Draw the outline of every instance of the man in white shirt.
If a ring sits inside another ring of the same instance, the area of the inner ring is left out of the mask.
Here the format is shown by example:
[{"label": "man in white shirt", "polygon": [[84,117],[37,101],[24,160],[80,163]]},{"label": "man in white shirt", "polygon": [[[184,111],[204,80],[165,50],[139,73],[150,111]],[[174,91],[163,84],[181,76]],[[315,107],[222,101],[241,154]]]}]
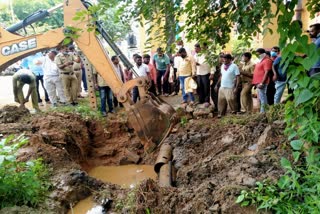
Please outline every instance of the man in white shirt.
[{"label": "man in white shirt", "polygon": [[52,50],[46,56],[41,59],[42,64],[42,68],[44,72],[44,85],[47,91],[50,101],[51,102],[53,107],[56,107],[58,102],[57,95],[58,94],[59,99],[60,103],[65,104],[66,104],[66,97],[65,97],[63,88],[61,80],[59,76],[59,70],[57,66],[54,61],[55,57],[58,53],[56,51]]},{"label": "man in white shirt", "polygon": [[[139,77],[147,77],[151,82],[151,78],[149,68],[146,64],[142,63],[142,57],[139,55],[137,55],[135,59],[135,61],[136,65],[135,65],[134,69]],[[138,98],[140,99],[138,87],[137,86],[132,89],[132,94],[134,103],[136,103]],[[138,77],[134,74],[133,73],[133,78],[137,78]]]},{"label": "man in white shirt", "polygon": [[[210,80],[209,78],[211,73],[213,75],[215,71],[215,68],[210,66],[208,62],[207,61],[206,56],[202,51],[201,47],[199,43],[198,43],[196,44],[195,45],[195,50],[196,54],[194,56],[196,64],[197,85],[197,90],[199,97],[199,102],[200,104],[204,104],[204,107],[208,107],[210,104]],[[206,48],[206,44],[204,44],[204,48]]]},{"label": "man in white shirt", "polygon": [[183,61],[182,57],[180,55],[178,51],[174,57],[174,61],[173,65],[174,69],[174,91],[170,94],[173,96],[178,94],[180,90],[180,85],[179,78],[177,78],[177,71],[180,65],[181,61]]},{"label": "man in white shirt", "polygon": [[[125,76],[121,65],[120,64],[119,57],[116,55],[115,55],[111,57],[111,60],[116,69],[117,74],[119,78],[119,80],[120,78],[123,84],[125,81]],[[122,107],[123,107],[122,103],[119,103],[117,99],[115,94],[113,92],[113,103],[115,108],[119,106]]]},{"label": "man in white shirt", "polygon": [[236,113],[236,96],[238,88],[240,77],[240,73],[237,65],[232,62],[233,58],[230,54],[226,54],[223,56],[224,62],[224,63],[221,67],[221,76],[218,82],[221,82],[218,97],[218,118],[219,118],[226,113],[227,108],[228,104],[232,113]]}]

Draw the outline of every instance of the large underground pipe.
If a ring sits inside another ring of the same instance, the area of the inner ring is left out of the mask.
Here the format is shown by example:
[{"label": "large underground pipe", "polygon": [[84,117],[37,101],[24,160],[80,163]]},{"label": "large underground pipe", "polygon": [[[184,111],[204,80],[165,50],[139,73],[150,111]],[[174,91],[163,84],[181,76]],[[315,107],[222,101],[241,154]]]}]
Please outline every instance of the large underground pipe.
[{"label": "large underground pipe", "polygon": [[164,164],[160,169],[159,176],[159,186],[162,187],[171,187],[172,185],[172,178],[171,174],[172,175],[171,171],[172,167],[171,160],[168,164]]},{"label": "large underground pipe", "polygon": [[160,150],[154,167],[154,171],[157,173],[161,172],[160,171],[160,169],[163,165],[168,163],[172,158],[172,146],[170,144],[166,143],[164,143],[160,148]]},{"label": "large underground pipe", "polygon": [[172,164],[172,146],[166,143],[160,147],[159,155],[158,156],[154,167],[154,171],[158,174],[159,178],[159,186],[164,187],[170,187],[172,186],[174,181],[172,177],[176,177],[172,175],[175,174],[175,170]]}]

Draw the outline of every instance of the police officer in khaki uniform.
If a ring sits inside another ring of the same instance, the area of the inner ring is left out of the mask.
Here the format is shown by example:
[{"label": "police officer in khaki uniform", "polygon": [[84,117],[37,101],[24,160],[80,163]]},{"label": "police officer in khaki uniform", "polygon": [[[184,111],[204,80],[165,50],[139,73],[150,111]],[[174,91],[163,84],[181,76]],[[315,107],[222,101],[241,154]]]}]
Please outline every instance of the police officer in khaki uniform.
[{"label": "police officer in khaki uniform", "polygon": [[64,89],[65,94],[68,101],[71,105],[78,105],[77,101],[78,85],[78,81],[76,76],[74,73],[73,69],[73,65],[76,61],[76,63],[80,63],[80,59],[79,57],[72,54],[69,54],[68,49],[66,45],[59,47],[59,49],[60,53],[55,57],[55,62],[57,65],[60,71],[60,78],[61,78]]},{"label": "police officer in khaki uniform", "polygon": [[[77,78],[78,82],[78,90],[77,94],[78,98],[84,98],[81,95],[82,88],[81,87],[82,77],[81,62],[80,63],[74,62],[73,67],[73,71]],[[70,47],[69,45],[69,50],[70,54],[72,54],[76,56],[78,56],[78,55],[76,51],[74,46],[72,44]]]}]

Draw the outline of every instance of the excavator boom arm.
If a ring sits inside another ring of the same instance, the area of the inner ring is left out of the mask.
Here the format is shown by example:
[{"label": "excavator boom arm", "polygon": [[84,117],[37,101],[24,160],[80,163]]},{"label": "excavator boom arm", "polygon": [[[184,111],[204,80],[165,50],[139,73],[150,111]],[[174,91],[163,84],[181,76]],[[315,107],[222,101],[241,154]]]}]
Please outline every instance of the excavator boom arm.
[{"label": "excavator boom arm", "polygon": [[[72,20],[78,11],[88,10],[81,0],[74,0],[70,1],[65,1],[63,6],[64,10],[64,26],[82,30],[80,32],[76,32],[77,36],[75,37],[74,41],[89,61],[85,61],[93,65],[115,94],[120,102],[122,102],[128,113],[128,121],[148,148],[151,143],[160,143],[167,136],[175,122],[175,112],[173,108],[162,100],[147,91],[148,80],[144,77],[140,77],[123,83],[118,75],[114,66],[96,34],[92,31],[88,30],[91,22],[91,16],[88,15],[85,20],[78,21]],[[33,53],[58,46],[65,38],[63,29],[57,29],[46,32],[48,33],[25,37],[19,36],[0,28],[0,48],[1,52],[0,63],[0,70],[20,59]],[[140,101],[134,104],[130,96],[130,89],[137,86],[140,94]],[[106,38],[107,33],[98,24],[98,30],[103,38],[105,38],[112,47],[117,50],[116,53],[122,53],[109,38],[111,37]],[[122,58],[129,68],[131,64],[126,58]]]}]

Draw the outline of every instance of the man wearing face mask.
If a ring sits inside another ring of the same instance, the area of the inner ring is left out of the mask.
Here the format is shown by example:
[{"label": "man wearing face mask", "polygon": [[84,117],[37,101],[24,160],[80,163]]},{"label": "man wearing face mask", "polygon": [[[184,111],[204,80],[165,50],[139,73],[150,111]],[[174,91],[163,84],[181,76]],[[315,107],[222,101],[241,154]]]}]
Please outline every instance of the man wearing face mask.
[{"label": "man wearing face mask", "polygon": [[272,68],[272,61],[266,54],[266,52],[264,48],[259,48],[255,51],[258,56],[260,61],[256,64],[254,71],[252,83],[257,88],[260,104],[260,113],[264,113],[265,111],[265,107],[267,104],[267,96],[266,94],[267,90],[267,86],[270,80],[269,81],[268,75],[270,71]]},{"label": "man wearing face mask", "polygon": [[[311,39],[313,39],[313,41],[317,48],[318,50],[320,47],[320,23],[317,23],[310,26],[309,34]],[[319,80],[320,76],[320,58],[319,56],[318,60],[312,67],[308,73],[310,77],[317,77]]]},{"label": "man wearing face mask", "polygon": [[274,97],[274,104],[279,104],[285,88],[286,86],[286,82],[287,76],[286,78],[286,73],[283,69],[283,66],[280,66],[281,59],[282,59],[280,55],[280,48],[276,46],[274,46],[271,51],[271,57],[274,57],[274,61],[272,66],[273,74],[273,81],[275,81],[275,87],[276,91]]},{"label": "man wearing face mask", "polygon": [[237,93],[240,80],[240,74],[238,66],[232,62],[233,58],[230,54],[225,54],[223,57],[223,63],[224,63],[221,67],[221,75],[219,79],[217,84],[221,83],[218,96],[218,118],[226,114],[227,109],[228,105],[232,113],[236,113],[236,95]]}]

